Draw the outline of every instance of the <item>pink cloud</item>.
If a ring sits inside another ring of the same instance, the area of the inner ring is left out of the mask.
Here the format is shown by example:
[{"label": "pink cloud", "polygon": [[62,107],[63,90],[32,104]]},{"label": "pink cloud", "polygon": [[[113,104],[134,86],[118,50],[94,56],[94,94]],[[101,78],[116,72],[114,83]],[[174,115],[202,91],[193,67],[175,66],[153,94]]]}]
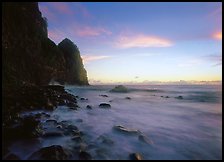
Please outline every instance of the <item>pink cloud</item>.
[{"label": "pink cloud", "polygon": [[48,37],[52,40],[53,40],[57,43],[61,41],[65,38],[65,34],[61,31],[57,29],[53,29],[55,30],[49,30],[48,33]]},{"label": "pink cloud", "polygon": [[120,48],[124,48],[141,47],[169,47],[173,45],[173,43],[169,40],[162,38],[154,36],[150,36],[141,34],[136,34],[138,35],[123,35],[119,36],[117,40],[116,41],[115,46]]},{"label": "pink cloud", "polygon": [[58,11],[64,14],[73,14],[73,10],[69,7],[69,5],[63,2],[53,2],[55,3],[51,3],[54,8]]},{"label": "pink cloud", "polygon": [[85,36],[83,37],[88,36],[98,36],[102,34],[111,35],[112,33],[112,32],[101,27],[96,27],[84,26],[86,27],[81,27],[77,29],[76,34],[79,36]]},{"label": "pink cloud", "polygon": [[99,55],[91,55],[85,56],[86,55],[82,56],[83,62],[86,63],[93,61],[104,59],[108,58],[111,56]]},{"label": "pink cloud", "polygon": [[76,2],[76,6],[78,10],[78,12],[82,14],[85,18],[89,18],[93,16],[89,13],[89,12],[85,6],[80,3]]},{"label": "pink cloud", "polygon": [[47,17],[48,20],[52,21],[56,21],[56,16],[52,13],[54,12],[51,12],[47,6],[41,6],[40,4],[40,9],[42,13],[43,16]]}]

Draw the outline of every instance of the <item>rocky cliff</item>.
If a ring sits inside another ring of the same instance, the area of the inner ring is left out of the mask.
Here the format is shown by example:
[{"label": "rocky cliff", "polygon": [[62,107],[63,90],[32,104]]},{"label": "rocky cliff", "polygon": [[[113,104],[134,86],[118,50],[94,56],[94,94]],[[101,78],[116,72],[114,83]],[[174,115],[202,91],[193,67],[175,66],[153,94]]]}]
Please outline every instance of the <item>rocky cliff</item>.
[{"label": "rocky cliff", "polygon": [[57,80],[57,79],[70,84],[88,84],[88,82],[85,69],[83,67],[82,61],[79,54],[78,48],[74,45],[74,47],[67,46],[68,39],[63,40],[59,50],[56,44],[47,37],[47,23],[46,19],[42,17],[38,7],[38,3],[30,3],[26,2],[20,3],[7,3],[2,4],[2,66],[3,80],[2,86],[14,86],[27,84],[36,85],[45,85],[49,83],[52,78]]},{"label": "rocky cliff", "polygon": [[70,84],[74,84],[87,85],[88,83],[87,74],[85,69],[84,68],[83,64],[78,47],[70,40],[66,38],[63,41],[58,44],[58,47],[62,52],[65,59],[65,63],[66,67],[65,66],[66,72],[65,70],[65,75],[62,81],[67,83]]}]

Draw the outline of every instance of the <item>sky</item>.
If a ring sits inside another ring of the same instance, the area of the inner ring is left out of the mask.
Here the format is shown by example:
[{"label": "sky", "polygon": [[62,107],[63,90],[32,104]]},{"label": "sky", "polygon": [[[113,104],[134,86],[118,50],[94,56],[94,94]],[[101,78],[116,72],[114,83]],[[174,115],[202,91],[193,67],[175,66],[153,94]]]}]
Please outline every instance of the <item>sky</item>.
[{"label": "sky", "polygon": [[196,81],[222,81],[222,2],[40,2],[39,7],[43,17],[46,17],[48,21],[48,37],[57,44],[67,37],[78,46],[83,60],[90,84],[127,83],[142,83],[155,82]]}]

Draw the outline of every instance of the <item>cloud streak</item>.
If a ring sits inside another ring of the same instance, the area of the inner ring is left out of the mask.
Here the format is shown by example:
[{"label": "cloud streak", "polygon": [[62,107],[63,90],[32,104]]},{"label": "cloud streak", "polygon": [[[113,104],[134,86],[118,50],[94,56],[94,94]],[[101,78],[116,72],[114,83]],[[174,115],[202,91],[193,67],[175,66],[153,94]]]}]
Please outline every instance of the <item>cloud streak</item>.
[{"label": "cloud streak", "polygon": [[84,63],[92,62],[93,61],[105,59],[110,57],[112,56],[100,55],[87,55],[89,56],[85,55],[83,56],[81,56],[83,60]]},{"label": "cloud streak", "polygon": [[76,33],[77,35],[82,37],[91,36],[98,36],[103,34],[110,35],[112,34],[112,32],[103,28],[104,27],[97,27],[83,26],[85,27],[81,27],[77,29],[76,28]]},{"label": "cloud streak", "polygon": [[169,47],[173,45],[173,43],[169,40],[162,38],[154,36],[151,36],[140,34],[136,35],[130,35],[132,36],[123,35],[119,36],[117,40],[116,41],[115,46],[119,48],[125,48],[142,47]]}]

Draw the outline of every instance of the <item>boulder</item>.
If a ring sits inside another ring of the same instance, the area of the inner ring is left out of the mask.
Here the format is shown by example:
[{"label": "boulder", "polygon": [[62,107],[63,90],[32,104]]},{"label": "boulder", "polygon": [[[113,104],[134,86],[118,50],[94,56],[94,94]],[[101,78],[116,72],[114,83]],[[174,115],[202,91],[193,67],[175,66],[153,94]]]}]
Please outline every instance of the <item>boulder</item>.
[{"label": "boulder", "polygon": [[98,106],[101,108],[110,108],[112,106],[110,104],[106,103],[102,103]]},{"label": "boulder", "polygon": [[92,158],[92,157],[88,152],[82,151],[79,153],[79,160],[91,160]]},{"label": "boulder", "polygon": [[130,134],[140,134],[141,132],[139,130],[130,128],[124,128],[126,127],[119,125],[117,125],[113,127],[114,129],[120,132]]},{"label": "boulder", "polygon": [[119,85],[114,88],[109,91],[112,92],[116,92],[127,93],[128,91],[128,90],[125,86],[121,85]]},{"label": "boulder", "polygon": [[63,146],[57,145],[53,145],[51,146],[42,148],[39,150],[33,153],[28,159],[29,160],[68,160],[69,157],[67,152],[61,147]]},{"label": "boulder", "polygon": [[140,153],[131,153],[129,156],[130,160],[143,160],[143,159]]}]

